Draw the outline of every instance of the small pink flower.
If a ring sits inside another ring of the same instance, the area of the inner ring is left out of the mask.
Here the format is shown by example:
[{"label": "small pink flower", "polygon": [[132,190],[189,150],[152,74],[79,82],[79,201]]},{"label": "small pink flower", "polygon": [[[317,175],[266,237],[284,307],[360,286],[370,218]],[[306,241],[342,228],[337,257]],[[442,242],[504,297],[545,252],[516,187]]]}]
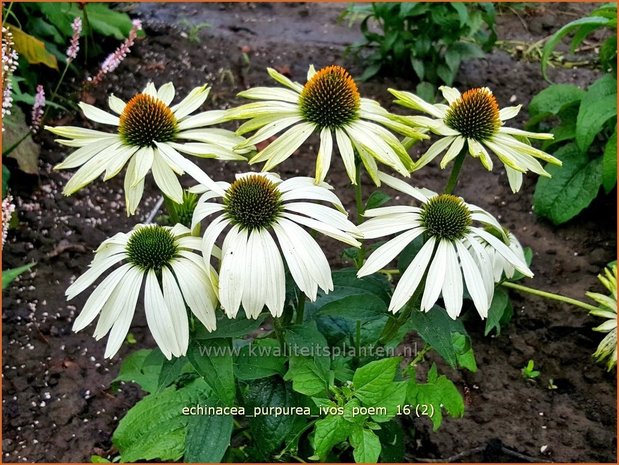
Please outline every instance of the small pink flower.
[{"label": "small pink flower", "polygon": [[72,24],[73,34],[71,40],[70,45],[67,51],[67,63],[69,63],[75,59],[79,50],[79,39],[81,34],[82,28],[82,21],[80,17],[75,17]]},{"label": "small pink flower", "polygon": [[43,86],[39,84],[36,89],[36,93],[33,108],[32,106],[31,125],[31,131],[34,133],[38,132],[41,122],[43,115],[43,110],[45,106],[46,102],[45,93]]},{"label": "small pink flower", "polygon": [[[3,94],[2,101],[2,118],[10,114],[10,109],[12,106],[12,86],[11,77],[17,66],[18,60],[18,55],[14,48],[12,34],[8,29],[2,27],[2,90]],[[4,125],[1,130],[4,132]]]},{"label": "small pink flower", "polygon": [[133,45],[137,36],[137,32],[142,29],[142,25],[141,21],[136,19],[132,21],[133,26],[127,39],[111,54],[107,57],[101,65],[100,69],[96,76],[90,81],[95,85],[99,84],[106,74],[114,71],[124,59],[130,51],[130,49]]}]

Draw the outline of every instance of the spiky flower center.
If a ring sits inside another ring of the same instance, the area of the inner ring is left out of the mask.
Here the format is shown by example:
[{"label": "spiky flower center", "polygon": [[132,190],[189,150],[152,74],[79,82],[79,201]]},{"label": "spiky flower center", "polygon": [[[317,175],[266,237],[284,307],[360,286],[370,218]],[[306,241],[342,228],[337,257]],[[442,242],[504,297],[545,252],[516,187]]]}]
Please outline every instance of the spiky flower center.
[{"label": "spiky flower center", "polygon": [[128,256],[128,261],[145,271],[160,271],[163,266],[169,263],[177,255],[178,247],[174,235],[167,229],[158,225],[150,225],[139,228],[131,236],[126,247],[126,252]]},{"label": "spiky flower center", "polygon": [[142,93],[133,97],[127,104],[120,117],[119,133],[124,142],[129,145],[141,147],[155,146],[154,142],[166,142],[174,140],[178,132],[177,121],[171,109],[164,102],[159,99],[147,94]]},{"label": "spiky flower center", "polygon": [[469,90],[462,94],[460,98],[451,104],[447,112],[445,119],[445,124],[451,128],[456,130],[466,137],[481,141],[485,140],[492,136],[497,132],[501,125],[501,121],[499,115],[499,108],[496,99],[492,93],[488,88],[476,88]]},{"label": "spiky flower center", "polygon": [[243,229],[251,230],[265,228],[269,226],[275,221],[282,209],[281,195],[276,185],[270,180],[264,176],[258,175],[249,175],[235,181],[227,191],[224,200],[224,211],[233,224],[237,224]]},{"label": "spiky flower center", "polygon": [[300,103],[301,111],[306,120],[314,123],[320,128],[328,128],[333,129],[340,128],[356,118],[360,105],[360,96],[356,84],[348,72],[340,66],[329,66],[318,71],[305,85],[300,97]]},{"label": "spiky flower center", "polygon": [[422,207],[421,216],[421,222],[429,234],[435,237],[452,241],[463,238],[468,228],[471,224],[471,215],[469,210],[465,203],[458,197],[448,194],[442,194],[432,198]]}]

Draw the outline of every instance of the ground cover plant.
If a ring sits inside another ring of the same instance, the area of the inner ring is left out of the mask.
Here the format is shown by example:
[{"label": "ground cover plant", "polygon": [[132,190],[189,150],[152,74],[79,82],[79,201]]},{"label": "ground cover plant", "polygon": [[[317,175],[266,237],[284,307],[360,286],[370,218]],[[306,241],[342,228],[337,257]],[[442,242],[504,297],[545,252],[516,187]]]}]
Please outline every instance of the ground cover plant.
[{"label": "ground cover plant", "polygon": [[[110,392],[136,382],[145,397],[126,406],[112,437],[110,451],[94,451],[93,460],[278,461],[400,461],[406,458],[412,418],[426,419],[438,435],[447,418],[467,415],[471,393],[461,376],[490,377],[476,351],[486,338],[511,332],[521,293],[530,293],[574,305],[609,320],[597,329],[609,332],[596,354],[611,370],[616,360],[616,268],[596,268],[606,289],[575,299],[531,287],[536,252],[526,247],[528,235],[516,227],[505,228],[502,210],[489,208],[482,195],[464,185],[466,170],[477,166],[479,179],[505,169],[501,182],[517,197],[537,175],[550,175],[538,160],[560,167],[561,161],[535,146],[535,140],[550,140],[552,134],[522,130],[513,120],[522,107],[507,104],[485,85],[436,88],[439,103],[429,103],[404,87],[390,86],[382,105],[362,89],[343,65],[323,61],[291,76],[284,68],[262,67],[255,75],[264,75],[228,101],[217,92],[217,79],[174,85],[163,72],[156,81],[128,87],[120,97],[101,91],[98,102],[81,102],[82,122],[72,126],[62,122],[45,127],[65,149],[56,164],[68,202],[108,183],[107,197],[117,199],[114,215],[129,217],[125,227],[106,227],[92,254],[86,249],[66,293],[74,308],[73,331],[82,331],[96,320],[95,337],[117,373],[116,353],[126,354]],[[535,354],[514,370],[524,385],[547,377]],[[141,334],[153,342],[150,348],[131,351],[136,340],[131,323],[146,318]],[[420,181],[432,171],[439,182],[428,185]],[[166,213],[156,217],[160,197]],[[407,343],[412,334],[417,339],[415,351]],[[244,48],[238,56],[248,58],[251,49]],[[496,449],[516,454],[515,450],[500,445]],[[341,174],[336,185],[330,184],[335,172]],[[297,172],[283,167],[296,161]]]}]

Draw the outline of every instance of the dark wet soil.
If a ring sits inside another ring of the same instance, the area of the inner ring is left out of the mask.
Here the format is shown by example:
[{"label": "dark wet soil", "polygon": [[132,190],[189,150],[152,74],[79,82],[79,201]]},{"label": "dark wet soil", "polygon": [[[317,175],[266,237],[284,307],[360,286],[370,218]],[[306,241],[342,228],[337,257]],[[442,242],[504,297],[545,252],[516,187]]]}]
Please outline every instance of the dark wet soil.
[{"label": "dark wet soil", "polygon": [[[19,224],[10,234],[3,256],[4,269],[34,261],[38,264],[3,293],[3,461],[88,461],[92,454],[110,454],[111,435],[120,417],[140,398],[139,388],[126,383],[118,393],[109,389],[123,356],[137,348],[154,346],[143,317],[137,317],[131,330],[138,343],[124,347],[113,361],[103,361],[104,341],[96,342],[88,331],[73,335],[70,327],[85,298],[66,303],[63,290],[86,269],[99,242],[118,231],[125,231],[146,218],[159,197],[151,183],[137,217],[125,217],[121,179],[96,183],[67,199],[60,192],[71,173],[53,171],[51,167],[65,157],[68,152],[43,135],[39,178],[27,178],[14,173],[12,191],[17,200]],[[546,460],[565,462],[616,462],[616,379],[590,358],[601,336],[590,329],[597,323],[579,308],[513,293],[514,319],[498,337],[483,337],[483,325],[473,314],[466,324],[472,333],[479,372],[448,372],[466,396],[467,409],[463,419],[446,419],[436,434],[423,419],[410,423],[407,458],[413,462],[420,458],[446,459],[462,452],[464,462]],[[116,71],[93,94],[97,105],[105,106],[105,96],[112,92],[126,100],[152,79],[157,85],[173,80],[180,96],[205,81],[214,86],[206,106],[219,109],[239,103],[234,94],[248,86],[271,85],[264,69],[273,65],[302,83],[308,65],[344,64],[357,76],[363,69],[343,54],[344,45],[359,38],[358,30],[334,23],[344,5],[278,4],[142,4],[129,7],[145,21],[147,36]],[[486,208],[535,252],[532,267],[536,277],[526,284],[581,299],[587,290],[600,288],[595,277],[605,264],[616,257],[616,195],[596,199],[592,207],[569,224],[556,228],[531,212],[534,177],[527,177],[521,193],[513,195],[500,168],[489,174],[477,163],[468,161],[464,168],[457,192],[468,201]],[[492,87],[501,105],[524,103],[545,86],[538,64],[515,60],[504,51],[496,51],[485,58],[464,64],[455,85],[463,88],[484,85]],[[499,18],[499,37],[536,41],[591,7],[577,4],[546,4],[529,11],[507,12]],[[392,108],[386,88],[413,89],[413,82],[384,78],[360,85],[361,93]],[[280,167],[281,176],[313,174],[315,145],[293,157]],[[342,164],[336,157],[328,179],[352,213],[354,202]],[[414,184],[440,190],[447,177],[434,163],[411,178]],[[590,70],[551,69],[551,77],[558,82],[590,83],[596,76]],[[206,160],[200,164],[212,177],[230,179],[242,166]],[[535,382],[526,382],[519,370],[532,358],[542,374]],[[323,242],[335,264],[340,262],[340,244]],[[241,47],[249,47],[250,66],[242,62]],[[73,124],[88,124],[80,115],[69,115]],[[505,453],[500,444],[523,456]],[[548,389],[551,378],[557,389]],[[197,27],[206,21],[211,27]],[[366,196],[373,189],[366,184]]]}]

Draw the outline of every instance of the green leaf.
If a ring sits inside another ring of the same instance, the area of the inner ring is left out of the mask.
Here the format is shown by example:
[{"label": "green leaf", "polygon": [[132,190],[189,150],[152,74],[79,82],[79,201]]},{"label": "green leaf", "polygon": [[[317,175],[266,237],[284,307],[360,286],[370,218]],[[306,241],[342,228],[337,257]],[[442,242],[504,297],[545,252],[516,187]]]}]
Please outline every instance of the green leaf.
[{"label": "green leaf", "polygon": [[7,165],[2,164],[2,196],[3,200],[6,196],[8,191],[8,185],[10,177],[11,174],[9,169],[5,166]]},{"label": "green leaf", "polygon": [[[233,419],[232,415],[197,415],[189,417],[188,421],[185,448],[183,461],[187,463],[220,463],[226,452],[230,444],[231,436],[233,429]],[[208,399],[202,404],[205,406],[215,406],[219,405],[216,400]]]},{"label": "green leaf", "polygon": [[[342,286],[343,287],[352,288],[365,291],[379,297],[387,304],[390,302],[391,290],[391,285],[387,278],[381,274],[374,274],[366,277],[358,278],[356,274],[357,270],[353,268],[348,268],[335,271],[332,275],[334,287]],[[328,297],[327,293],[324,297]]]},{"label": "green leaf", "polygon": [[379,457],[381,452],[381,444],[377,435],[372,431],[359,426],[354,426],[350,435],[350,443],[353,448],[353,456],[356,463],[377,463]]},{"label": "green leaf", "polygon": [[107,459],[98,455],[92,455],[90,459],[90,462],[93,463],[112,463]]},{"label": "green leaf", "polygon": [[315,424],[314,436],[312,441],[315,454],[323,461],[334,446],[346,440],[350,434],[353,426],[341,416],[333,416],[329,415],[323,419],[318,420]]},{"label": "green leaf", "polygon": [[26,122],[24,112],[17,106],[11,107],[11,114],[4,117],[2,123],[5,130],[2,139],[2,145],[3,155],[17,160],[19,169],[29,174],[38,174],[38,163],[40,150],[40,146],[34,142],[31,135],[28,135],[30,130]]},{"label": "green leaf", "polygon": [[[305,357],[291,356],[289,363],[289,369],[284,378],[286,380],[292,380],[293,390],[307,396],[322,397],[327,397],[329,382],[329,367],[324,365],[324,357]],[[330,359],[326,358],[327,362]]]},{"label": "green leaf", "polygon": [[468,337],[460,333],[452,333],[452,344],[456,353],[457,362],[459,366],[467,369],[472,372],[477,372],[477,367],[475,357]]},{"label": "green leaf", "polygon": [[577,118],[576,129],[576,142],[580,150],[585,154],[595,137],[603,128],[606,122],[617,115],[617,81],[612,75],[606,75],[593,83],[588,89],[582,99]]},{"label": "green leaf", "polygon": [[[529,104],[528,109],[531,120],[539,121],[543,117],[550,115],[557,115],[563,109],[568,106],[581,101],[585,93],[584,89],[572,84],[553,84],[535,95]],[[534,122],[529,124],[535,124]]]},{"label": "green leaf", "polygon": [[404,462],[404,456],[405,452],[404,443],[404,433],[399,423],[395,421],[389,421],[391,422],[381,424],[381,429],[376,432],[381,442],[381,462],[390,463],[400,463]]},{"label": "green leaf", "polygon": [[503,318],[510,305],[510,300],[507,292],[499,286],[495,290],[492,302],[488,311],[488,316],[486,322],[484,334],[486,336],[494,329],[496,329],[496,335],[500,335],[501,325],[501,321]]},{"label": "green leaf", "polygon": [[[250,429],[253,440],[253,447],[258,455],[259,461],[268,461],[273,453],[278,449],[293,430],[295,415],[269,415],[259,414],[250,419]],[[269,378],[261,379],[249,384],[248,389],[244,397],[246,407],[249,413],[253,413],[255,408],[283,407],[282,408],[295,406],[294,395],[279,376],[274,376]]]},{"label": "green leaf", "polygon": [[385,390],[391,385],[401,361],[401,357],[393,357],[371,362],[357,369],[353,377],[354,395],[366,405],[373,406],[383,399]]},{"label": "green leaf", "polygon": [[170,360],[165,359],[162,365],[158,380],[158,390],[160,391],[167,387],[176,381],[180,375],[184,368],[188,363],[187,358],[183,356],[181,357],[176,357]]},{"label": "green leaf", "polygon": [[7,289],[12,282],[19,276],[25,272],[31,269],[36,263],[33,263],[25,265],[19,267],[5,270],[2,271],[2,288],[3,290]]},{"label": "green leaf", "polygon": [[419,83],[416,87],[415,93],[420,97],[430,103],[433,103],[435,100],[436,91],[435,86],[428,82],[424,81]]},{"label": "green leaf", "polygon": [[429,312],[414,311],[410,319],[412,327],[426,343],[433,347],[451,367],[455,368],[458,363],[458,353],[453,344],[452,333],[459,333],[468,336],[461,320],[452,320],[444,309],[435,305]]},{"label": "green leaf", "polygon": [[152,393],[157,391],[162,366],[165,359],[163,355],[159,350],[141,349],[131,354],[123,360],[118,376],[112,381],[115,383],[121,381],[137,383],[145,392]]},{"label": "green leaf", "polygon": [[286,358],[282,353],[279,342],[273,339],[256,339],[246,346],[241,348],[239,355],[236,360],[234,368],[237,378],[245,381],[249,381],[267,377],[277,374],[283,375],[285,371]]},{"label": "green leaf", "polygon": [[391,197],[381,191],[378,190],[371,193],[366,202],[365,207],[365,211],[376,208],[379,208],[390,200],[391,200]]},{"label": "green leaf", "polygon": [[84,5],[87,9],[88,21],[93,30],[100,34],[107,36],[111,36],[118,40],[122,40],[127,37],[132,27],[131,18],[125,13],[112,10],[109,6],[103,3],[91,3]]},{"label": "green leaf", "polygon": [[423,60],[416,58],[415,59],[413,54],[411,57],[411,65],[417,76],[420,81],[424,81],[423,80],[425,76],[425,68]]},{"label": "green leaf", "polygon": [[615,127],[613,134],[606,144],[602,161],[602,183],[607,194],[615,187],[617,179],[617,130]]},{"label": "green leaf", "polygon": [[131,408],[120,422],[112,437],[113,444],[119,450],[122,462],[131,462],[142,460],[177,461],[184,454],[188,416],[182,413],[183,408],[198,403],[202,404],[205,399],[204,392],[209,390],[203,380],[199,379],[178,390],[171,387],[159,393],[148,395]]},{"label": "green leaf", "polygon": [[418,406],[422,412],[429,416],[433,424],[433,430],[435,431],[441,426],[443,415],[442,410],[444,409],[447,413],[453,417],[459,417],[463,416],[464,410],[464,402],[462,396],[451,380],[444,375],[438,376],[437,368],[434,363],[428,373],[426,384],[419,384],[416,379],[415,369],[411,369],[411,377],[408,384],[407,397],[407,403],[413,405]]},{"label": "green leaf", "polygon": [[200,324],[194,337],[199,340],[208,339],[219,339],[240,337],[244,337],[259,328],[267,317],[263,314],[256,319],[248,319],[244,316],[243,312],[239,312],[236,319],[231,319],[224,315],[218,318],[216,330],[212,332],[208,331]]},{"label": "green leaf", "polygon": [[325,304],[318,310],[317,315],[324,316],[331,316],[355,320],[362,320],[373,319],[384,315],[387,309],[387,304],[381,299],[375,295],[358,289],[342,287],[338,287],[327,296],[331,302]]},{"label": "green leaf", "polygon": [[307,353],[300,353],[300,355],[311,356],[314,354],[310,352],[316,347],[327,347],[327,342],[325,338],[318,329],[315,320],[298,325],[293,325],[285,329],[284,337],[286,342],[291,348],[306,349]]},{"label": "green leaf", "polygon": [[573,143],[561,147],[554,155],[563,161],[563,167],[547,165],[546,169],[553,178],[539,177],[533,199],[535,211],[540,215],[549,219],[555,224],[564,223],[572,218],[589,205],[597,195],[602,182],[601,158],[590,160],[586,155],[581,153]]},{"label": "green leaf", "polygon": [[603,26],[609,24],[609,19],[602,17],[583,17],[585,18],[580,18],[567,24],[554,33],[546,43],[543,50],[541,61],[542,74],[546,80],[547,78],[547,68],[551,54],[563,37],[582,26],[589,25]]},{"label": "green leaf", "polygon": [[217,398],[221,401],[224,406],[233,406],[235,401],[236,393],[235,382],[233,370],[233,361],[232,352],[229,339],[210,339],[201,341],[191,341],[187,353],[187,357],[197,372],[211,388]]},{"label": "green leaf", "polygon": [[17,27],[12,25],[5,25],[13,35],[14,48],[19,54],[19,55],[24,57],[29,64],[42,64],[53,69],[58,70],[57,60],[55,56],[46,49],[44,42],[26,33]]}]

